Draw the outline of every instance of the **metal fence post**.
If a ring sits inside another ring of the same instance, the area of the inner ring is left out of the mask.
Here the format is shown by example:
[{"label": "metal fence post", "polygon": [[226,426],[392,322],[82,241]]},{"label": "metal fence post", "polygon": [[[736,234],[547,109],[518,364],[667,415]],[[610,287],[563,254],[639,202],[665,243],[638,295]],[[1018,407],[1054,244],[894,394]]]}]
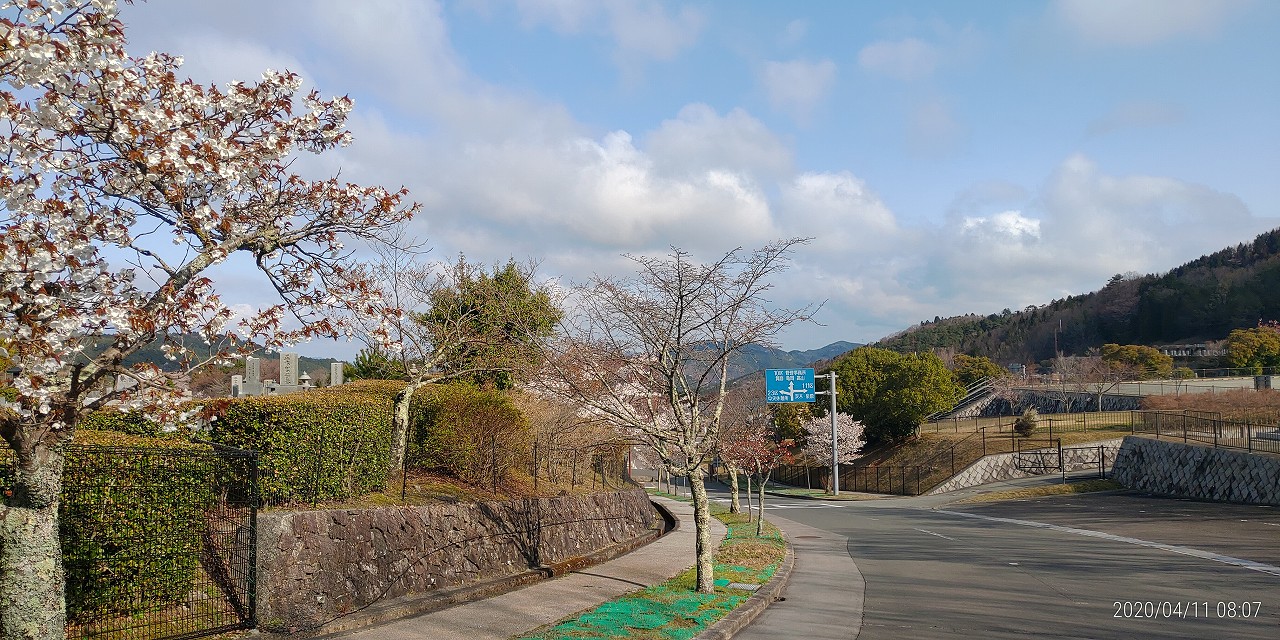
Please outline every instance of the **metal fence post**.
[{"label": "metal fence post", "polygon": [[257,627],[256,608],[258,578],[257,571],[257,514],[259,503],[259,475],[258,452],[250,450],[249,455],[249,465],[250,485],[248,493],[249,512],[249,524],[248,539],[249,545],[247,575],[246,583],[247,589],[246,599],[248,604],[247,613],[246,628],[253,629]]}]

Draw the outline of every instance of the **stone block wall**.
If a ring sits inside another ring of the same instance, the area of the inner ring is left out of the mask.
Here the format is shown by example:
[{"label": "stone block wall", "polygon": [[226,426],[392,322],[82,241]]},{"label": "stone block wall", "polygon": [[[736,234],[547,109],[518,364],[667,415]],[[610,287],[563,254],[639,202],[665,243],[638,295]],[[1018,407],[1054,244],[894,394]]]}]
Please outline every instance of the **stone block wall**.
[{"label": "stone block wall", "polygon": [[1280,457],[1134,436],[1125,437],[1111,477],[1127,487],[1152,493],[1240,503],[1280,505]]},{"label": "stone block wall", "polygon": [[[994,397],[989,401],[982,404],[980,411],[964,416],[993,417],[1020,415],[1026,408],[1032,407],[1042,414],[1075,413],[1099,411],[1097,394],[1074,392],[1022,390],[1016,402],[1012,403],[1007,399]],[[1113,394],[1103,394],[1101,411],[1131,411],[1141,409],[1142,397],[1135,395]]]},{"label": "stone block wall", "polygon": [[[1016,453],[990,455],[982,458],[928,492],[927,495],[933,495],[994,482],[1044,474],[1018,468]],[[1098,468],[1097,448],[1101,446],[1105,456],[1104,469],[1109,469],[1117,458],[1122,439],[1115,439],[1063,449],[1063,465],[1067,472]],[[1052,455],[1054,468],[1051,472],[1058,473],[1057,464],[1057,448],[1022,452],[1024,459],[1037,454]]]},{"label": "stone block wall", "polygon": [[527,573],[538,567],[551,574],[555,567],[643,537],[656,537],[664,521],[643,490],[579,496],[431,506],[262,513],[258,519],[258,622],[267,631],[314,631],[352,612],[405,597],[428,597],[434,592]]}]

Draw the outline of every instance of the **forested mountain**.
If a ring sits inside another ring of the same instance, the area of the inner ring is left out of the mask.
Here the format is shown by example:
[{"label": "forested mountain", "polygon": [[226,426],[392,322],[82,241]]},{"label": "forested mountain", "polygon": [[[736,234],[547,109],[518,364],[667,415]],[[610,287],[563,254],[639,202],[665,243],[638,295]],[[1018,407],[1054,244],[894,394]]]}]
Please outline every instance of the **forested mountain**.
[{"label": "forested mountain", "polygon": [[972,315],[933,319],[877,342],[876,346],[904,352],[948,348],[967,354],[986,356],[1003,364],[1040,362],[1054,357],[1055,349],[1071,356],[1108,343],[1153,345],[1195,343],[1224,339],[1232,329],[1256,326],[1260,319],[1280,319],[1280,228],[1262,234],[1253,240],[1194,260],[1161,275],[1113,276],[1101,290],[1050,302],[1046,305],[982,316]]},{"label": "forested mountain", "polygon": [[802,351],[798,350],[786,351],[754,344],[745,345],[730,363],[730,379],[738,379],[767,369],[778,368],[803,368],[820,361],[828,360],[860,346],[860,344],[843,341],[839,341],[817,349]]}]

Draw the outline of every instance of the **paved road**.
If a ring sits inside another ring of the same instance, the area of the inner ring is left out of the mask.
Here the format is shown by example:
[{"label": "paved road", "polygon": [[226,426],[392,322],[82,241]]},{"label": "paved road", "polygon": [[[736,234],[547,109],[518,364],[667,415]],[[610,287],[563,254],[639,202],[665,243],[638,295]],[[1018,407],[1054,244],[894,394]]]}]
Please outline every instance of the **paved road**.
[{"label": "paved road", "polygon": [[[830,601],[812,602],[813,583],[774,606],[738,637],[742,640],[778,637],[887,639],[974,638],[1280,638],[1280,509],[1183,501],[1122,493],[974,505],[947,505],[944,498],[891,499],[861,502],[827,503],[778,498],[766,503],[770,516],[787,525],[798,524],[821,541],[843,540],[851,569],[825,558],[830,589],[841,594]],[[815,631],[786,633],[783,616],[811,623]],[[863,601],[861,613],[851,606],[855,592]],[[798,547],[797,569],[805,555]],[[795,541],[814,545],[813,537]]]}]

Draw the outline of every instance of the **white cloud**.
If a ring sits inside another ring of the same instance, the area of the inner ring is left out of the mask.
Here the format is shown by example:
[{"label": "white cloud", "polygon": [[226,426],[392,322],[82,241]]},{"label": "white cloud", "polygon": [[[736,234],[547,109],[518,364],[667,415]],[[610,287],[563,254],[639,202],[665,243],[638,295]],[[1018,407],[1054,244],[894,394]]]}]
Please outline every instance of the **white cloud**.
[{"label": "white cloud", "polygon": [[789,235],[815,237],[814,250],[825,253],[853,253],[868,249],[883,249],[889,244],[896,243],[898,230],[894,214],[864,182],[849,172],[832,173],[805,173],[797,176],[782,188],[779,198],[780,215],[784,218]]},{"label": "white cloud", "polygon": [[1026,217],[1019,211],[1004,211],[988,217],[965,217],[961,227],[962,233],[968,236],[994,240],[1004,242],[1009,241],[1020,242],[1025,240],[1040,240],[1040,221]]},{"label": "white cloud", "polygon": [[837,71],[835,63],[828,59],[813,61],[798,59],[784,62],[768,61],[762,66],[758,79],[765,91],[771,104],[774,108],[788,113],[801,122],[807,121],[812,111],[827,95],[833,86]]},{"label": "white cloud", "polygon": [[866,46],[858,53],[858,62],[863,69],[905,81],[910,81],[928,77],[933,74],[940,62],[940,53],[936,46],[916,38],[906,38],[899,41],[879,41]]},{"label": "white cloud", "polygon": [[1053,6],[1052,15],[1063,22],[1087,42],[1098,45],[1133,46],[1145,46],[1185,36],[1208,37],[1215,35],[1224,24],[1252,4],[1251,0],[1058,0]]},{"label": "white cloud", "polygon": [[[1277,224],[1275,220],[1256,218],[1236,196],[1168,177],[1146,176],[1114,176],[1103,173],[1092,160],[1080,154],[1065,158],[1038,192],[1027,195],[1021,207],[980,214],[982,197],[962,196],[964,214],[953,215],[932,241],[938,255],[931,257],[923,280],[937,287],[939,316],[970,312],[988,313],[1004,307],[1021,308],[1029,304],[1043,304],[1052,298],[1096,290],[1113,274],[1132,271],[1143,273],[1163,271],[1191,258],[1245,240]],[[992,197],[988,202],[1008,202],[1016,188],[980,189]]]},{"label": "white cloud", "polygon": [[545,23],[561,34],[593,33],[607,35],[615,41],[619,58],[625,60],[635,57],[666,61],[671,60],[696,42],[706,22],[704,12],[686,5],[670,15],[663,4],[654,0],[518,0],[516,6],[526,26],[533,27]]},{"label": "white cloud", "polygon": [[683,107],[675,118],[667,120],[646,137],[646,146],[659,171],[676,175],[692,175],[714,168],[759,178],[782,179],[792,172],[792,151],[761,122],[742,109],[735,109],[722,116],[706,104],[696,103]]}]

